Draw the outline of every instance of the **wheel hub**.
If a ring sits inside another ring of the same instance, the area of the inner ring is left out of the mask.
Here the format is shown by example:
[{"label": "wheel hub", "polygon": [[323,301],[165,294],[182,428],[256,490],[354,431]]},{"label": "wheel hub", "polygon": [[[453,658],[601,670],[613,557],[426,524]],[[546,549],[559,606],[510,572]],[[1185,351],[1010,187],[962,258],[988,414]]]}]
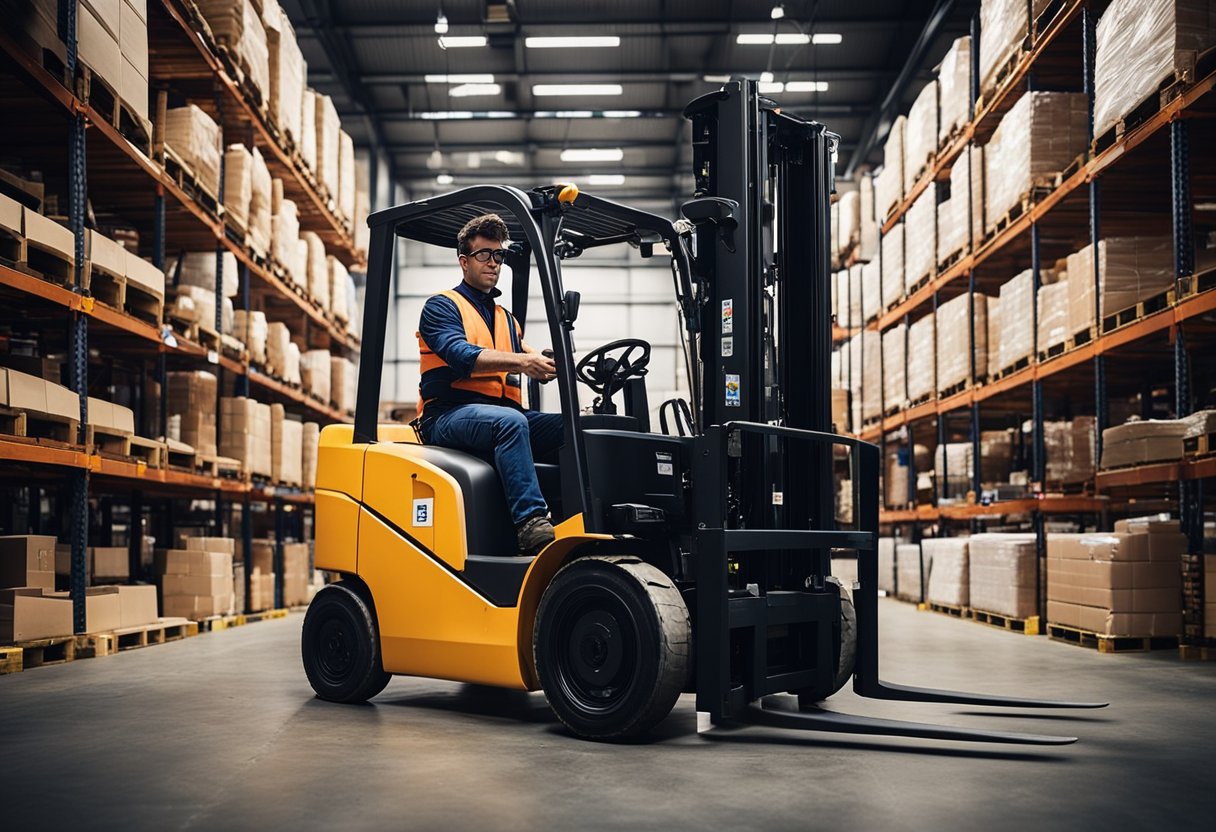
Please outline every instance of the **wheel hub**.
[{"label": "wheel hub", "polygon": [[585,613],[577,621],[572,631],[569,643],[571,667],[582,682],[601,688],[610,683],[620,669],[623,656],[620,624],[612,614],[603,610],[593,610]]},{"label": "wheel hub", "polygon": [[353,647],[351,635],[341,620],[333,618],[323,623],[318,641],[318,656],[320,668],[326,677],[332,680],[343,680],[349,673],[353,663]]}]

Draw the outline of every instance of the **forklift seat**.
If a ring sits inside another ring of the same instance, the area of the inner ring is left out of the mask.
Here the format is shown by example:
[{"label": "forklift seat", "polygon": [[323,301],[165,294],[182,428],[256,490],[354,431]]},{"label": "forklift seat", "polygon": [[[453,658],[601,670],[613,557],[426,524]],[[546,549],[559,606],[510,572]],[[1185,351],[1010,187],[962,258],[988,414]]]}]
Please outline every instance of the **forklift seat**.
[{"label": "forklift seat", "polygon": [[439,446],[411,445],[412,454],[447,473],[458,483],[463,494],[468,554],[480,556],[515,556],[517,543],[516,531],[509,514],[504,493],[497,471],[491,463],[470,453]]},{"label": "forklift seat", "polygon": [[585,414],[579,416],[580,425],[584,430],[591,429],[604,429],[637,432],[641,432],[640,420],[635,416],[616,414]]}]

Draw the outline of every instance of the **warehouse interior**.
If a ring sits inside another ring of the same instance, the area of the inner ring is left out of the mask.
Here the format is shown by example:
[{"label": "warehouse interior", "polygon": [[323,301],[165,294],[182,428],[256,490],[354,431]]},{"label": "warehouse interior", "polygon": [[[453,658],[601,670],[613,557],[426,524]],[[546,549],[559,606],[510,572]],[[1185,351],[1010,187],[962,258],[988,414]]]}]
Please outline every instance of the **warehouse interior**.
[{"label": "warehouse interior", "polygon": [[[1216,99],[1216,5],[1207,0],[684,0],[563,3],[541,0],[0,0],[0,89],[10,114],[0,144],[0,729],[9,741],[5,815],[20,828],[436,828],[477,824],[595,828],[1064,826],[1208,827],[1216,801],[1206,783],[1216,731],[1216,363]],[[528,462],[557,540],[516,549],[499,438],[464,457],[432,441],[420,387],[437,360],[420,333],[424,307],[462,281],[456,230],[491,209],[507,221],[497,299],[555,368],[544,384],[502,371],[501,404],[561,420],[565,444]]]}]

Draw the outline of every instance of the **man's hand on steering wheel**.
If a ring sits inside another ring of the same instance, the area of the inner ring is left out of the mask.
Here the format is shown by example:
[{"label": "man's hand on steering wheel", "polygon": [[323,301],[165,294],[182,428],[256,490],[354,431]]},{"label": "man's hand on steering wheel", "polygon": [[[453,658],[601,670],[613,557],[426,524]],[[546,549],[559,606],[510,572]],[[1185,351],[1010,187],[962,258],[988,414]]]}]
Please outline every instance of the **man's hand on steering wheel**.
[{"label": "man's hand on steering wheel", "polygon": [[598,394],[609,397],[629,379],[646,375],[651,353],[651,345],[643,339],[618,339],[593,350],[581,359],[576,368],[576,378]]},{"label": "man's hand on steering wheel", "polygon": [[520,371],[528,377],[544,383],[550,381],[556,377],[556,367],[553,358],[540,353],[522,353]]}]

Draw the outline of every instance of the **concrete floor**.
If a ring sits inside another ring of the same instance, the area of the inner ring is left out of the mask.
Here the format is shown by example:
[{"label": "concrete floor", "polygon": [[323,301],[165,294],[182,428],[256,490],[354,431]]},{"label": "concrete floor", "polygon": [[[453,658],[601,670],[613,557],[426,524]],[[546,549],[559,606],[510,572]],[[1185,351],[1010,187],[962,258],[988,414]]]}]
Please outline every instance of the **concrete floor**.
[{"label": "concrete floor", "polygon": [[0,677],[0,790],[4,828],[173,829],[797,829],[811,828],[904,829],[1210,828],[1216,805],[1216,665],[1181,664],[1174,653],[1110,655],[952,620],[893,601],[881,602],[884,677],[892,681],[1027,695],[1109,699],[1110,709],[1079,714],[978,714],[974,708],[872,702],[841,693],[831,707],[856,713],[1081,737],[1080,743],[1053,750],[889,739],[856,739],[745,728],[697,733],[692,696],[685,696],[651,742],[625,746],[588,743],[570,737],[548,711],[543,697],[423,680],[396,678],[371,706],[336,706],[313,699],[297,655],[302,614],[124,654]]}]

